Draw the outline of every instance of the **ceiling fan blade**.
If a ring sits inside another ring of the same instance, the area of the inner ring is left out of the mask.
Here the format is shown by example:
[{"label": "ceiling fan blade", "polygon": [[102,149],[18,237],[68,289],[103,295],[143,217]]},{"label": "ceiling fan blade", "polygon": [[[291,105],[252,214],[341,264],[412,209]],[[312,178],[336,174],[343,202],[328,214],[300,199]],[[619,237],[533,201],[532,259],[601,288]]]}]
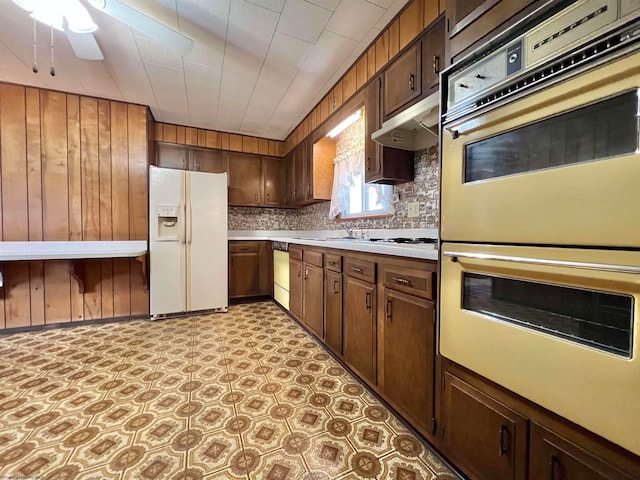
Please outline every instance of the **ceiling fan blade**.
[{"label": "ceiling fan blade", "polygon": [[103,60],[104,57],[92,33],[78,33],[67,30],[65,32],[75,54],[79,58],[89,60]]},{"label": "ceiling fan blade", "polygon": [[134,29],[155,40],[175,50],[184,56],[191,52],[193,45],[193,41],[180,33],[132,8],[116,0],[88,0],[91,5]]}]

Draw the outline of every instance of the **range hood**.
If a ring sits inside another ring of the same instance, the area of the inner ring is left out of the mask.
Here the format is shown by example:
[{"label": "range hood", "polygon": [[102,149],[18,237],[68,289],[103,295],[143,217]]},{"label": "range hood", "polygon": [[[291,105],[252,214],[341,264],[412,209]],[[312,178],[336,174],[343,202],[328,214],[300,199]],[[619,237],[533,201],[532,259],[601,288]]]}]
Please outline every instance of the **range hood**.
[{"label": "range hood", "polygon": [[438,143],[439,100],[439,94],[436,92],[383,123],[381,128],[371,134],[371,138],[381,145],[411,151],[415,151],[427,148]]}]

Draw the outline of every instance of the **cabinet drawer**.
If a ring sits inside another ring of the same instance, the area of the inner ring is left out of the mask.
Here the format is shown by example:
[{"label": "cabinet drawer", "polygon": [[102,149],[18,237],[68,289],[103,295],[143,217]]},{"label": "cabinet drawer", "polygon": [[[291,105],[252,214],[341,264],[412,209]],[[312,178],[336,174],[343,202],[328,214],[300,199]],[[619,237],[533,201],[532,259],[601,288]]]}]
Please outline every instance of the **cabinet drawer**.
[{"label": "cabinet drawer", "polygon": [[289,255],[290,259],[301,261],[302,261],[302,249],[300,246],[294,245],[289,245]]},{"label": "cabinet drawer", "polygon": [[323,253],[314,251],[304,250],[303,254],[304,262],[308,264],[320,267],[323,267]]},{"label": "cabinet drawer", "polygon": [[337,272],[342,272],[342,258],[340,255],[330,254],[326,254],[326,269]]},{"label": "cabinet drawer", "polygon": [[349,276],[355,278],[371,283],[375,283],[376,279],[376,264],[373,262],[345,257],[344,262],[344,273]]},{"label": "cabinet drawer", "polygon": [[383,280],[384,286],[395,290],[400,291],[428,299],[435,299],[434,287],[435,283],[435,273],[430,271],[426,271],[401,267],[383,266]]},{"label": "cabinet drawer", "polygon": [[234,241],[229,243],[229,253],[241,253],[254,252],[258,252],[260,248],[260,244],[258,242],[246,241]]}]

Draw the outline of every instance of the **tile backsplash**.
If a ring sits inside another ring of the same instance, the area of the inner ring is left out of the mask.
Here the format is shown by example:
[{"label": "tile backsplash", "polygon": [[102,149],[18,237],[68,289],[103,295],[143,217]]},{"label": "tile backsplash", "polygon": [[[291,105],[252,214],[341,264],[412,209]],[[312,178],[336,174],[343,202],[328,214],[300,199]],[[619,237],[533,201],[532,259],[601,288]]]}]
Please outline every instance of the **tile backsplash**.
[{"label": "tile backsplash", "polygon": [[[228,230],[326,230],[341,229],[341,225],[359,229],[379,229],[390,228],[395,229],[438,228],[439,186],[439,171],[438,146],[437,145],[415,153],[415,181],[393,187],[395,201],[394,204],[395,212],[392,216],[372,219],[358,219],[350,221],[336,221],[329,218],[329,201],[295,209],[229,207]],[[419,201],[420,213],[418,217],[410,218],[407,215],[408,202]]]}]

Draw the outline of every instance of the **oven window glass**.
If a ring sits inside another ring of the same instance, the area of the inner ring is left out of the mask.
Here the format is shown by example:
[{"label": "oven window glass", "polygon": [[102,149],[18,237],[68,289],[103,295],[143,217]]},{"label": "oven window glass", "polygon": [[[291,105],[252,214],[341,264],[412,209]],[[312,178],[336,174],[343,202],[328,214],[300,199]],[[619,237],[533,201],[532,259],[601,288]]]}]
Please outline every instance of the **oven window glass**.
[{"label": "oven window glass", "polygon": [[628,296],[606,293],[477,274],[464,273],[463,308],[489,316],[496,319],[512,323],[611,353],[630,358],[632,345],[633,298]]},{"label": "oven window glass", "polygon": [[523,173],[630,154],[636,151],[638,144],[638,97],[635,90],[624,94],[513,130],[465,146],[464,183]]}]

